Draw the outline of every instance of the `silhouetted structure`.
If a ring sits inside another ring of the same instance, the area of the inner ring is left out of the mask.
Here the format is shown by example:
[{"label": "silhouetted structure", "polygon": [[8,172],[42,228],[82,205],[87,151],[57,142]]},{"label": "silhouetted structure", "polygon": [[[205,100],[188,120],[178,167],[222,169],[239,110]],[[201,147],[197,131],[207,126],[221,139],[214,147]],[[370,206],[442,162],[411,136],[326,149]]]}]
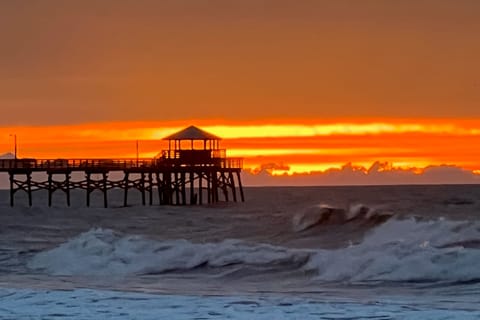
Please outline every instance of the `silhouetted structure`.
[{"label": "silhouetted structure", "polygon": [[[90,194],[97,190],[103,192],[104,206],[108,206],[107,192],[113,188],[120,188],[124,190],[124,205],[128,206],[128,193],[130,189],[136,189],[140,191],[142,198],[142,204],[146,204],[146,193],[149,193],[149,204],[153,205],[153,193],[155,189],[158,193],[159,205],[190,205],[219,202],[222,194],[225,201],[237,201],[237,186],[241,201],[245,201],[240,173],[242,168],[242,158],[226,158],[226,149],[220,149],[220,138],[191,125],[190,127],[164,138],[168,143],[168,149],[164,150],[154,159],[0,159],[0,171],[8,171],[10,179],[10,202],[13,207],[15,192],[24,191],[28,194],[29,205],[32,206],[32,192],[43,189],[48,191],[48,205],[52,205],[52,195],[57,189],[66,193],[67,205],[70,205],[70,192],[73,188],[86,190],[86,205],[90,206]],[[115,171],[123,171],[125,177],[121,180],[115,181],[109,179],[109,173]],[[47,176],[47,181],[33,181],[32,172],[45,172]],[[71,176],[72,172],[84,172],[86,179],[79,181],[72,181]],[[187,188],[189,194],[187,198]]]}]

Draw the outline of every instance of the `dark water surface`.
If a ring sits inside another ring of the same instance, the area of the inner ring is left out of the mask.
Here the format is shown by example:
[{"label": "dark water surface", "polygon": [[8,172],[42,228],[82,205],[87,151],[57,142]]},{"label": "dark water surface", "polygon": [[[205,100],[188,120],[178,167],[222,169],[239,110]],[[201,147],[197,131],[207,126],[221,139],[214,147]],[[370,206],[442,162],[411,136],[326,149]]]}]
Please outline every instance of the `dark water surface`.
[{"label": "dark water surface", "polygon": [[[85,196],[83,192],[74,193],[72,207],[67,208],[62,193],[55,194],[54,208],[46,207],[46,194],[34,193],[34,205],[31,209],[20,192],[16,197],[16,208],[9,207],[9,192],[0,190],[0,313],[13,318],[30,316],[34,313],[48,317],[50,312],[24,307],[31,304],[45,306],[70,304],[73,308],[56,310],[66,316],[80,319],[85,316],[77,307],[95,305],[112,317],[149,319],[154,314],[142,313],[142,303],[156,305],[156,314],[178,318],[261,318],[269,314],[277,314],[278,318],[319,318],[342,319],[357,313],[360,317],[384,319],[418,317],[435,319],[441,317],[464,319],[480,317],[478,303],[480,299],[480,185],[451,185],[444,186],[295,187],[246,188],[246,203],[221,203],[209,206],[133,206],[122,208],[122,192],[109,193],[111,208],[103,209],[99,193],[89,209],[84,206]],[[109,303],[101,305],[90,300],[91,295],[103,295]],[[118,313],[118,306],[130,304],[130,312]],[[200,305],[206,306],[205,312],[197,314]]]}]

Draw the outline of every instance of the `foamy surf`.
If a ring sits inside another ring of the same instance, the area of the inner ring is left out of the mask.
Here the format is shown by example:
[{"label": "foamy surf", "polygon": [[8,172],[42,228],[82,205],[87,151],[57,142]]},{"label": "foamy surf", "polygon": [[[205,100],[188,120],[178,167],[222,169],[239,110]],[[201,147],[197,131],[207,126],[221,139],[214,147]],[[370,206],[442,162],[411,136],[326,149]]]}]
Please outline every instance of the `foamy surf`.
[{"label": "foamy surf", "polygon": [[317,272],[317,278],[324,281],[364,282],[373,281],[439,282],[451,282],[480,281],[480,269],[477,264],[480,259],[480,249],[472,245],[479,242],[480,236],[480,225],[476,223],[447,221],[442,219],[435,221],[417,221],[413,219],[406,220],[391,220],[372,230],[362,243],[338,250],[321,250],[312,255],[306,267]]},{"label": "foamy surf", "polygon": [[216,268],[234,265],[263,267],[285,266],[296,266],[304,264],[310,255],[302,250],[295,250],[264,244],[251,244],[238,240],[226,240],[216,243],[193,243],[183,239],[177,240],[157,241],[138,236],[120,235],[111,230],[93,229],[74,238],[54,249],[39,253],[27,264],[31,269],[41,270],[54,275],[93,275],[112,274],[116,275],[133,274],[147,274],[189,270],[203,266]]},{"label": "foamy surf", "polygon": [[57,319],[61,318],[79,320],[92,319],[117,319],[121,320],[140,319],[148,320],[167,319],[189,320],[194,319],[236,319],[243,320],[252,319],[265,320],[276,319],[280,320],[299,319],[311,320],[324,319],[417,319],[427,320],[448,319],[456,320],[478,319],[480,312],[464,304],[460,299],[449,301],[447,309],[444,301],[432,303],[431,298],[427,300],[423,297],[410,298],[406,297],[384,295],[376,299],[366,297],[358,298],[340,298],[324,294],[321,299],[292,296],[211,296],[159,295],[142,293],[84,289],[68,290],[8,290],[0,289],[0,317],[7,319]]},{"label": "foamy surf", "polygon": [[313,250],[249,243],[238,240],[226,240],[216,243],[195,243],[185,240],[175,240],[159,241],[137,236],[116,234],[113,230],[93,229],[80,235],[53,249],[36,254],[28,264],[29,268],[46,272],[53,275],[117,275],[162,273],[172,271],[187,271],[203,267],[220,268],[229,266],[246,267],[255,266],[259,273],[263,270],[302,270],[314,275],[312,281],[330,281],[347,283],[395,281],[414,282],[451,282],[480,281],[480,269],[477,264],[480,259],[480,249],[476,246],[480,241],[480,225],[467,222],[454,222],[445,220],[423,221],[409,220],[390,220],[372,229],[361,243],[340,249],[332,250]]}]

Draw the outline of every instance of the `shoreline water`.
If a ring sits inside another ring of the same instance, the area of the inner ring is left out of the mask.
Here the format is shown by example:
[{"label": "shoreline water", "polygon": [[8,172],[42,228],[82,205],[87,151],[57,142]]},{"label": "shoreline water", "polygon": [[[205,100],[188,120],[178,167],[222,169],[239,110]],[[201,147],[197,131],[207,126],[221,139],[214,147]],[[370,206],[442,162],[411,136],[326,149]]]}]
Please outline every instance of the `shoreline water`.
[{"label": "shoreline water", "polygon": [[[0,290],[8,299],[0,301],[0,316],[15,306],[20,307],[34,301],[41,305],[70,304],[73,309],[90,304],[93,309],[99,306],[88,299],[88,295],[106,295],[111,303],[102,307],[113,316],[123,300],[136,301],[136,295],[148,294],[147,305],[180,305],[174,309],[156,310],[164,315],[198,314],[180,301],[189,301],[197,306],[208,305],[210,310],[200,314],[205,318],[212,319],[228,316],[237,319],[262,317],[276,312],[286,319],[298,317],[308,319],[320,315],[333,317],[331,307],[336,310],[338,318],[343,314],[363,314],[365,319],[374,313],[393,319],[419,315],[423,318],[445,316],[455,319],[467,319],[479,316],[480,272],[473,267],[480,258],[480,186],[453,186],[412,187],[396,186],[387,187],[247,188],[245,203],[223,203],[213,206],[136,206],[107,208],[82,206],[83,194],[75,194],[73,206],[69,208],[58,204],[51,208],[34,202],[34,207],[0,205]],[[221,310],[233,308],[228,300],[248,299],[254,307],[226,314]],[[85,314],[73,314],[61,309],[61,314],[83,319]],[[40,309],[25,309],[26,315],[42,314]],[[112,193],[112,200],[121,203],[121,193]],[[7,197],[9,192],[0,192],[0,199]],[[126,312],[125,319],[136,315]],[[146,314],[143,318],[148,319],[154,315]]]}]

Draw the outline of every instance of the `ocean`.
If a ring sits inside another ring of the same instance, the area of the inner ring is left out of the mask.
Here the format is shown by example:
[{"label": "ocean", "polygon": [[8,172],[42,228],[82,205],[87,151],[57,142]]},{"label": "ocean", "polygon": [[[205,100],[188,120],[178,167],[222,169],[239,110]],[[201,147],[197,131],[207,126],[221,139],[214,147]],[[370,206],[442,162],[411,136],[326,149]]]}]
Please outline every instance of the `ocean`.
[{"label": "ocean", "polygon": [[310,187],[269,187],[245,188],[245,203],[220,203],[202,206],[141,206],[139,193],[131,192],[132,206],[122,208],[123,194],[114,190],[109,193],[110,207],[105,209],[100,194],[93,194],[92,207],[85,208],[85,193],[73,192],[72,207],[66,207],[64,194],[55,193],[53,207],[48,208],[46,194],[34,193],[34,206],[29,208],[24,194],[16,194],[16,207],[9,207],[9,191],[0,190],[0,319],[356,319],[480,319],[480,186],[473,185]]}]

